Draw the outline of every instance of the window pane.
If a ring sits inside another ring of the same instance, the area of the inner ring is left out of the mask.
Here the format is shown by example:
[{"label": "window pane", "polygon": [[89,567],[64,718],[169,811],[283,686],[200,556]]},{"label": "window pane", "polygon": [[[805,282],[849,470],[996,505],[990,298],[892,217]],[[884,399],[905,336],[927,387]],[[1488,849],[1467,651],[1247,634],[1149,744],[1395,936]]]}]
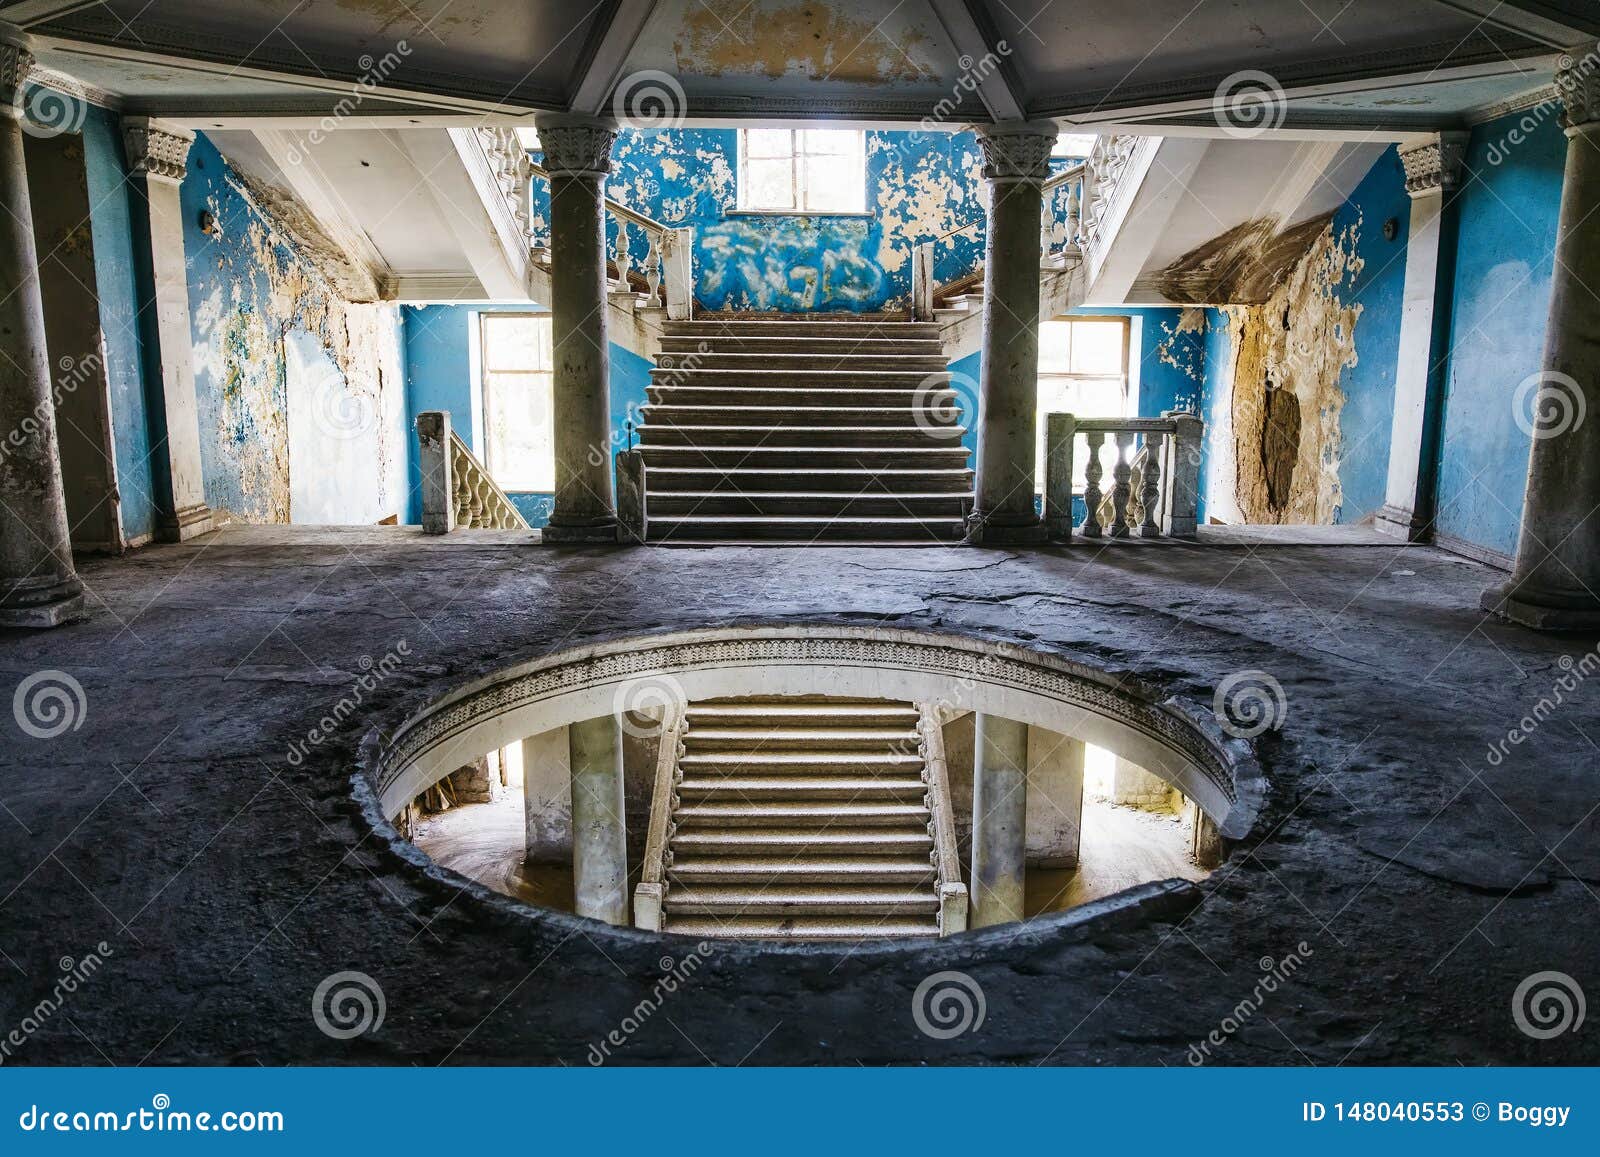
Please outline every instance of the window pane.
[{"label": "window pane", "polygon": [[[1036,492],[1042,493],[1044,482],[1044,459],[1045,415],[1054,412],[1068,412],[1079,418],[1109,418],[1126,417],[1126,398],[1121,378],[1102,379],[1040,378],[1038,385],[1035,482]],[[1088,455],[1087,442],[1080,434],[1076,441],[1073,458],[1073,487],[1080,492],[1085,484],[1084,470]],[[1115,453],[1112,439],[1108,435],[1102,453],[1102,463],[1105,469],[1102,485],[1108,488]],[[1047,325],[1067,323],[1043,323]]]},{"label": "window pane", "polygon": [[1095,134],[1080,134],[1060,133],[1051,155],[1058,157],[1086,157],[1090,155],[1096,138]]},{"label": "window pane", "polygon": [[848,156],[860,154],[863,139],[862,133],[856,130],[802,130],[800,134],[803,152],[810,154],[826,154]]},{"label": "window pane", "polygon": [[805,159],[805,208],[821,211],[841,211],[858,212],[864,209],[863,173],[858,158],[842,156],[810,156]]},{"label": "window pane", "polygon": [[486,370],[543,370],[550,368],[550,319],[546,317],[483,315],[483,363]]},{"label": "window pane", "polygon": [[1123,357],[1126,328],[1121,322],[1073,322],[1071,361],[1071,373],[1101,375],[1120,375],[1123,370]]},{"label": "window pane", "polygon": [[746,171],[743,177],[744,207],[758,209],[791,209],[795,207],[793,193],[793,167],[790,159],[764,160],[747,158]]},{"label": "window pane", "polygon": [[554,492],[554,466],[552,400],[552,373],[486,373],[485,437],[487,444],[487,463],[496,482],[507,491]]},{"label": "window pane", "polygon": [[754,129],[745,131],[746,158],[768,158],[789,156],[792,151],[792,135],[790,130],[765,130]]},{"label": "window pane", "polygon": [[[1040,324],[1039,373],[1065,373],[1070,371],[1069,357],[1071,333],[1071,323],[1063,321],[1048,321]],[[1041,393],[1041,406],[1043,406],[1043,397]]]}]

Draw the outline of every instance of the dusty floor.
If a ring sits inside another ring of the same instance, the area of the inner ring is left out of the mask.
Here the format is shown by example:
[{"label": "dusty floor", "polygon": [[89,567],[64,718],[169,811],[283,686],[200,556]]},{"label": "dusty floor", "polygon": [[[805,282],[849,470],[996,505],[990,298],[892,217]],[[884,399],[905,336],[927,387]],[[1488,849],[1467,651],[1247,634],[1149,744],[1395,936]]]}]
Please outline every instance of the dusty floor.
[{"label": "dusty floor", "polygon": [[[1028,869],[1025,908],[1028,917],[1067,910],[1142,883],[1176,878],[1200,881],[1208,874],[1194,864],[1188,850],[1188,832],[1180,815],[1151,813],[1088,798],[1084,801],[1080,865],[1075,869]],[[508,789],[492,802],[460,806],[422,820],[413,835],[413,841],[436,864],[502,894],[566,911],[573,910],[573,879],[570,865],[524,863],[525,832],[524,803],[520,789]]]},{"label": "dusty floor", "polygon": [[[1511,999],[1526,976],[1555,969],[1600,992],[1600,687],[1581,681],[1541,721],[1531,715],[1596,640],[1539,636],[1483,618],[1476,601],[1496,573],[1430,549],[1356,546],[1149,546],[1048,552],[531,548],[497,540],[426,543],[408,531],[231,532],[84,566],[94,609],[89,621],[49,633],[0,635],[0,663],[13,689],[42,671],[83,688],[60,734],[47,717],[17,713],[0,758],[0,1027],[26,1027],[5,1063],[584,1062],[590,1043],[618,1029],[614,1063],[980,1062],[1177,1063],[1253,993],[1265,962],[1304,948],[1302,966],[1212,1052],[1218,1063],[1594,1063],[1600,1056],[1594,1024],[1540,1041],[1518,1030]],[[351,754],[365,725],[390,726],[423,701],[484,670],[600,637],[738,620],[879,622],[1005,638],[1141,676],[1201,705],[1235,671],[1268,671],[1285,689],[1287,716],[1258,743],[1271,794],[1254,834],[1207,881],[1146,886],[1141,906],[1097,917],[1102,905],[942,944],[803,951],[784,946],[709,946],[691,980],[651,1007],[667,954],[681,961],[695,946],[523,909],[407,856],[375,835],[350,797]],[[985,996],[984,1023],[948,1040],[920,1032],[911,1002],[920,982],[940,970],[964,971]],[[311,1003],[319,984],[344,970],[366,973],[384,994],[382,1025],[342,1040],[320,1031]],[[348,722],[313,731],[374,660],[405,643],[404,661]],[[39,1019],[64,965],[100,955],[99,971]],[[1527,716],[1521,742],[1489,754]]]}]

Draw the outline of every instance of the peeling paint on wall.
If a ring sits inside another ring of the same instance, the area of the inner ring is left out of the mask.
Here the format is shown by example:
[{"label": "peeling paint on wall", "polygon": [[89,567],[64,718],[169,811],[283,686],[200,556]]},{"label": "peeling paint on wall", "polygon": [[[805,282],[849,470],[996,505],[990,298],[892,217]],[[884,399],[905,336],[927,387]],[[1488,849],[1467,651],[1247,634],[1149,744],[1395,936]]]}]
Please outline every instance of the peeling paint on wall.
[{"label": "peeling paint on wall", "polygon": [[1159,363],[1172,367],[1197,385],[1203,381],[1205,368],[1204,347],[1196,338],[1206,330],[1206,315],[1203,309],[1190,307],[1183,309],[1175,323],[1161,322],[1162,338],[1154,345],[1154,353]]},{"label": "peeling paint on wall", "polygon": [[696,3],[687,10],[672,46],[679,73],[713,77],[764,76],[773,79],[796,73],[813,79],[878,84],[936,79],[939,73],[930,61],[918,61],[927,46],[927,35],[912,27],[887,28],[888,18],[875,22],[826,5],[811,3],[762,4],[757,0],[714,0]]},{"label": "peeling paint on wall", "polygon": [[1340,415],[1345,399],[1339,381],[1344,370],[1357,364],[1355,329],[1365,307],[1343,300],[1364,266],[1357,252],[1360,220],[1340,232],[1327,225],[1302,260],[1262,305],[1230,305],[1223,309],[1231,358],[1218,388],[1231,391],[1231,404],[1217,408],[1226,428],[1210,431],[1209,509],[1227,521],[1266,524],[1332,524],[1340,504]]}]

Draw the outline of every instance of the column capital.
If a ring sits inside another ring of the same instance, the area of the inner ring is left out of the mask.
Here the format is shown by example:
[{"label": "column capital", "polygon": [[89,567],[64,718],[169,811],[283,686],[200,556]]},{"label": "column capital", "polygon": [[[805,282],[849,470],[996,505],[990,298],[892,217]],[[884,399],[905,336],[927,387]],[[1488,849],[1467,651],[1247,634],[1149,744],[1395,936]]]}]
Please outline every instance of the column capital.
[{"label": "column capital", "polygon": [[26,37],[11,31],[11,26],[0,24],[0,117],[20,118],[22,114],[22,100],[23,90],[36,60],[29,49]]},{"label": "column capital", "polygon": [[1049,159],[1059,134],[1059,127],[1052,121],[1003,121],[975,127],[983,159],[982,177],[996,183],[1041,182],[1049,176]]},{"label": "column capital", "polygon": [[1405,172],[1407,193],[1414,198],[1430,193],[1451,193],[1459,186],[1469,134],[1462,131],[1446,131],[1435,134],[1429,139],[1400,147],[1399,153]]},{"label": "column capital", "polygon": [[544,153],[544,168],[550,175],[602,177],[611,171],[610,152],[618,134],[618,123],[613,119],[570,114],[552,114],[537,115],[535,121]]},{"label": "column capital", "polygon": [[186,163],[189,150],[195,138],[195,133],[164,121],[144,116],[123,117],[121,124],[130,172],[145,172],[149,177],[180,182],[186,174]]},{"label": "column capital", "polygon": [[1600,122],[1600,45],[1590,44],[1582,50],[1573,50],[1563,55],[1555,83],[1565,105],[1563,123],[1569,133],[1593,127]]}]

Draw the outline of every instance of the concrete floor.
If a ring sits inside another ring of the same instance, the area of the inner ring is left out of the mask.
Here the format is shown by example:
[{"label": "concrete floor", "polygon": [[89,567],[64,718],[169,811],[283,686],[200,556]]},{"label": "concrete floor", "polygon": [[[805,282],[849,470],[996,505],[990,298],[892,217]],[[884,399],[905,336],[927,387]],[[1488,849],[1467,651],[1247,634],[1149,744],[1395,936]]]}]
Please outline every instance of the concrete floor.
[{"label": "concrete floor", "polygon": [[[1188,850],[1188,830],[1180,816],[1152,813],[1086,798],[1083,810],[1079,866],[1075,869],[1027,869],[1025,911],[1029,917],[1067,910],[1144,883],[1175,878],[1198,881],[1209,874],[1194,864]],[[573,908],[573,877],[570,865],[525,863],[524,802],[520,790],[509,789],[493,802],[460,806],[420,821],[412,840],[436,865],[469,878],[500,894],[566,911]]]},{"label": "concrete floor", "polygon": [[[9,725],[0,771],[0,1027],[17,1026],[54,987],[63,958],[99,952],[105,965],[15,1047],[5,1063],[582,1063],[588,1049],[650,994],[661,974],[662,939],[518,907],[379,838],[351,799],[352,756],[365,727],[392,727],[419,704],[484,671],[600,638],[727,621],[877,622],[994,637],[1127,672],[1204,708],[1229,673],[1266,670],[1284,687],[1284,724],[1256,742],[1271,790],[1256,830],[1208,880],[1145,887],[1140,905],[1105,913],[1101,904],[962,939],[914,946],[708,945],[700,969],[613,1054],[619,1063],[1177,1063],[1253,990],[1263,959],[1306,948],[1303,967],[1213,1053],[1217,1063],[1596,1063],[1600,1049],[1593,1026],[1539,1041],[1517,1029],[1511,997],[1526,976],[1554,969],[1600,992],[1600,687],[1580,680],[1551,712],[1531,713],[1597,640],[1539,636],[1483,617],[1476,600],[1497,573],[1428,548],[1350,545],[1105,547],[1014,553],[972,550],[537,548],[460,536],[445,544],[369,527],[356,533],[236,530],[84,565],[91,618],[54,632],[0,634],[0,664],[13,690],[37,672],[58,671],[83,689],[72,726],[49,738]],[[982,987],[988,1012],[981,1029],[938,1041],[917,1030],[911,997],[930,973],[954,968]],[[382,1028],[342,1041],[319,1032],[309,1004],[320,981],[347,969],[367,973],[385,994]],[[373,660],[405,641],[405,663],[320,743],[307,738]],[[1489,752],[1526,718],[1522,742]]]}]

